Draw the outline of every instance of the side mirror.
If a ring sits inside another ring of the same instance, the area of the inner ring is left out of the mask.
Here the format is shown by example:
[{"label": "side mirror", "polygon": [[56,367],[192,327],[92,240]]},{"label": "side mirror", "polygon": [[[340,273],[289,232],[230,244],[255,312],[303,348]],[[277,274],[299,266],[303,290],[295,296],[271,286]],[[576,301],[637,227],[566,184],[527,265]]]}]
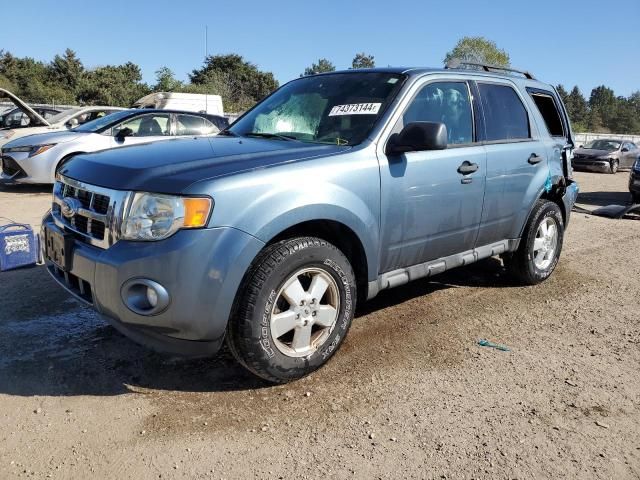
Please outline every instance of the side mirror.
[{"label": "side mirror", "polygon": [[119,141],[124,141],[125,138],[132,135],[134,131],[130,128],[126,127],[118,131],[115,138]]},{"label": "side mirror", "polygon": [[629,149],[625,147],[626,148],[622,148],[621,151],[622,153],[626,153],[629,152]]},{"label": "side mirror", "polygon": [[579,148],[583,148],[583,145],[579,145],[578,149]]},{"label": "side mirror", "polygon": [[447,148],[448,138],[446,124],[438,122],[413,122],[408,124],[398,133],[391,136],[387,144],[385,152],[388,155],[397,155],[412,151],[441,150]]},{"label": "side mirror", "polygon": [[66,123],[66,127],[69,129],[76,127],[78,125],[78,121],[76,118],[72,118]]}]

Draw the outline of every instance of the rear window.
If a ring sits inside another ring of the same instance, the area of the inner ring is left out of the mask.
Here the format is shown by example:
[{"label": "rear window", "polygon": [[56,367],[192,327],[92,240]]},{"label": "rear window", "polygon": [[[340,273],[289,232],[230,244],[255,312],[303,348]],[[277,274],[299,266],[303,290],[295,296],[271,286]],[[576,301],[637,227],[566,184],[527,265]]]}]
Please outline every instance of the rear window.
[{"label": "rear window", "polygon": [[544,120],[545,124],[550,135],[556,137],[564,137],[565,135],[563,124],[555,101],[550,93],[546,93],[530,92],[532,98]]},{"label": "rear window", "polygon": [[484,113],[486,128],[486,141],[503,141],[529,139],[530,135],[529,121],[527,112],[522,102],[512,87],[502,85],[478,83]]}]

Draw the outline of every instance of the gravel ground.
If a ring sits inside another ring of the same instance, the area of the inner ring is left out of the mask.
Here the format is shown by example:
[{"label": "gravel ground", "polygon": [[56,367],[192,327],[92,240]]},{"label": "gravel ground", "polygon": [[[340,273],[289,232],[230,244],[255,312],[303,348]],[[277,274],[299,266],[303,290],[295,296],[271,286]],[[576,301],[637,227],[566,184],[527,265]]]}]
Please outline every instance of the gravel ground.
[{"label": "gravel ground", "polygon": [[[309,377],[289,385],[272,387],[249,376],[224,352],[215,359],[192,361],[155,354],[127,340],[58,288],[42,268],[0,273],[0,478],[402,478],[640,478],[640,310],[638,306],[640,263],[640,221],[614,220],[573,213],[560,264],[551,279],[536,287],[514,287],[495,258],[387,292],[361,307],[345,344],[329,365]],[[37,225],[49,202],[48,188],[0,185],[0,215]],[[577,173],[582,192],[579,201],[586,208],[629,201],[626,172],[616,175]],[[509,346],[509,353],[476,345],[482,337]]]}]

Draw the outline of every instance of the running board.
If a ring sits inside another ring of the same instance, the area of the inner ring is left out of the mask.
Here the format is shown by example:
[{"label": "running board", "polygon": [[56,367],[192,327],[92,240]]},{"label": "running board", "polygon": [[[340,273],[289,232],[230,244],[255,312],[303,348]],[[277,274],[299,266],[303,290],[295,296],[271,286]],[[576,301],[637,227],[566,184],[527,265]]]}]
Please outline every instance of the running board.
[{"label": "running board", "polygon": [[414,280],[435,275],[454,268],[471,264],[479,260],[517,250],[520,239],[509,239],[476,248],[471,250],[419,264],[387,272],[379,276],[377,280],[368,283],[368,299],[375,297],[380,291],[402,285]]}]

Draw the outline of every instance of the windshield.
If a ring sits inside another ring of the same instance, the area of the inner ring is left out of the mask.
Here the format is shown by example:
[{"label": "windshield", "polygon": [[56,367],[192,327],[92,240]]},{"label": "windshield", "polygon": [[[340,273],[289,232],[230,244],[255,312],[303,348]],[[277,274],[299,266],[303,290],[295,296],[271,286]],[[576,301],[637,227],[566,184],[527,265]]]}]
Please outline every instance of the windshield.
[{"label": "windshield", "polygon": [[51,124],[59,123],[68,120],[68,118],[72,116],[81,110],[83,110],[80,108],[73,108],[62,111],[61,113],[60,113],[49,118],[48,121]]},{"label": "windshield", "polygon": [[282,140],[293,139],[305,142],[344,145],[356,145],[364,140],[399,89],[405,77],[399,74],[372,72],[365,73],[342,73],[305,77],[287,84],[260,103],[228,129],[234,134],[242,136],[257,136]]},{"label": "windshield", "polygon": [[611,151],[618,150],[621,144],[621,142],[610,140],[594,140],[587,143],[583,148],[588,149],[602,150]]},{"label": "windshield", "polygon": [[112,125],[120,120],[132,115],[132,112],[129,110],[122,110],[93,120],[85,123],[77,127],[72,129],[72,131],[79,132],[95,133],[100,131]]}]

